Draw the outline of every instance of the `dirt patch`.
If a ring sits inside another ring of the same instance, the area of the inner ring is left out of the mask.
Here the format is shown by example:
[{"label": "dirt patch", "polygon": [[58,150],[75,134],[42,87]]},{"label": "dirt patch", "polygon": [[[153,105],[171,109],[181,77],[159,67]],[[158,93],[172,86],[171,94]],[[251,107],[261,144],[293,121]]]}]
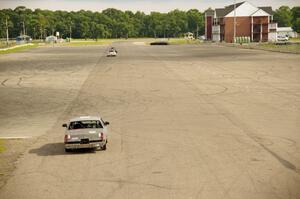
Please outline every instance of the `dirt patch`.
[{"label": "dirt patch", "polygon": [[6,182],[12,174],[15,168],[17,160],[22,156],[30,144],[33,143],[33,139],[0,139],[0,189],[4,186]]}]

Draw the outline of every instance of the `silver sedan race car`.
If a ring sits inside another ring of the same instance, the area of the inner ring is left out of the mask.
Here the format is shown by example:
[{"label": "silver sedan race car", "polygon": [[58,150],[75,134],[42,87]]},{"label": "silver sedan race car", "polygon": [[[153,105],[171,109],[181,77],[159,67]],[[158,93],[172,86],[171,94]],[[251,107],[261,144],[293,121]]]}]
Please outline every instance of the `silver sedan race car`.
[{"label": "silver sedan race car", "polygon": [[106,150],[107,140],[107,127],[109,123],[102,120],[102,118],[98,116],[83,116],[71,119],[67,124],[61,125],[66,128],[64,140],[65,148],[65,152],[69,152],[73,149],[90,148],[97,149]]}]

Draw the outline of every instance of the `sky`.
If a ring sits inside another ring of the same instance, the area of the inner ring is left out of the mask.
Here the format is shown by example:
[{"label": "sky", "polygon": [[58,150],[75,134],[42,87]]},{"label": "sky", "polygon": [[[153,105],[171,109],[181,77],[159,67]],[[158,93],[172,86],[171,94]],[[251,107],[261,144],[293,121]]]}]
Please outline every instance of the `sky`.
[{"label": "sky", "polygon": [[[82,10],[101,11],[107,8],[114,8],[122,10],[130,10],[134,12],[138,11],[142,11],[146,13],[150,13],[151,11],[166,12],[176,9],[185,10],[193,9],[197,9],[203,11],[210,7],[213,8],[221,8],[227,5],[233,4],[235,0],[0,0],[0,9],[9,8],[13,9],[18,6],[25,6],[32,9],[38,8],[52,10],[60,10],[75,11]],[[249,0],[247,1],[257,6],[271,6],[275,9],[282,5],[286,5],[291,7],[296,6],[300,6],[300,0]],[[238,3],[244,0],[237,0]]]}]

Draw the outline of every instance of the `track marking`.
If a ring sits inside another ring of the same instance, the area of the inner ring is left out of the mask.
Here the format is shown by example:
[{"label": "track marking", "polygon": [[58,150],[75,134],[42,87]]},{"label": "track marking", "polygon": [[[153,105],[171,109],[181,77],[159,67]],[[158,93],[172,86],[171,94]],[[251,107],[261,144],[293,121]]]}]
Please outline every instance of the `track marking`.
[{"label": "track marking", "polygon": [[142,46],[147,44],[144,43],[146,42],[133,42],[134,45],[142,45]]},{"label": "track marking", "polygon": [[0,135],[0,139],[28,139],[32,137],[27,136],[23,136],[9,137],[1,137]]},{"label": "track marking", "polygon": [[18,83],[16,84],[20,87],[22,86],[20,85],[23,79],[24,78],[20,77]]},{"label": "track marking", "polygon": [[6,87],[5,82],[9,80],[7,79],[5,79],[5,80],[1,82],[1,86],[2,84],[5,88]]}]

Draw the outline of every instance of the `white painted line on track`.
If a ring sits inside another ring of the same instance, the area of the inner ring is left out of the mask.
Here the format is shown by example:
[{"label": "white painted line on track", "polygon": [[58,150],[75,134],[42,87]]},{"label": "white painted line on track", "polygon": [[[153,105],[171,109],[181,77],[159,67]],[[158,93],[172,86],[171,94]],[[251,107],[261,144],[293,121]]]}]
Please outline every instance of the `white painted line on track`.
[{"label": "white painted line on track", "polygon": [[146,45],[145,42],[133,42],[134,45]]},{"label": "white painted line on track", "polygon": [[9,137],[1,137],[0,135],[0,139],[27,139],[32,138],[27,136],[23,136]]}]

